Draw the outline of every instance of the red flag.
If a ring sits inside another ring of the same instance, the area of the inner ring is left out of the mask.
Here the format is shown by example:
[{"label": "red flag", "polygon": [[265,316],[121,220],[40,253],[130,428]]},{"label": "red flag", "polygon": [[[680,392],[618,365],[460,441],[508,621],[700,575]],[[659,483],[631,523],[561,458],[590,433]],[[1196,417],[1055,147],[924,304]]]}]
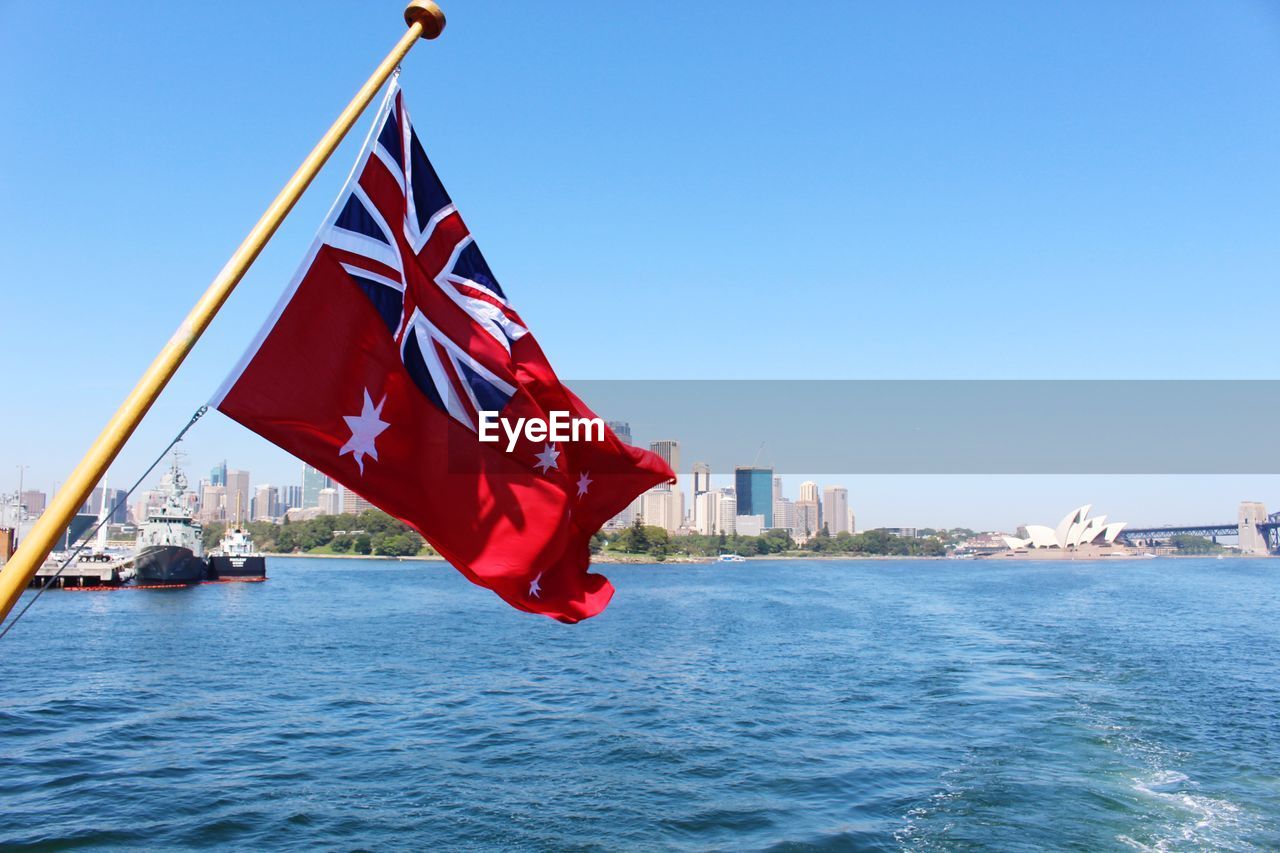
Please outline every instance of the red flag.
[{"label": "red flag", "polygon": [[215,400],[216,408],[415,528],[455,567],[517,608],[574,623],[605,608],[614,590],[605,577],[588,572],[591,535],[648,487],[674,479],[672,471],[657,455],[626,445],[604,426],[598,440],[532,441],[522,437],[509,452],[505,433],[497,444],[479,441],[480,412],[498,412],[511,425],[519,418],[596,418],[559,380],[488,266],[439,180],[405,111],[402,94],[393,82],[355,169],[277,307]]}]

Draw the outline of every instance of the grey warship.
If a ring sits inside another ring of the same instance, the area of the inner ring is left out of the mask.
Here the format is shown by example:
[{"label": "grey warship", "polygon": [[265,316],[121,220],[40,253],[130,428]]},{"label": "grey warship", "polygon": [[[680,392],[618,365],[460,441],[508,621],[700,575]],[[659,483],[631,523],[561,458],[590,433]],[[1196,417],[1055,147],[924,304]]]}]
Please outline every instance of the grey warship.
[{"label": "grey warship", "polygon": [[207,574],[207,565],[204,559],[203,528],[194,519],[184,499],[188,481],[175,460],[170,469],[161,477],[160,490],[163,496],[160,505],[149,510],[146,521],[140,526],[134,555],[135,585],[177,585],[197,583],[205,579]]}]

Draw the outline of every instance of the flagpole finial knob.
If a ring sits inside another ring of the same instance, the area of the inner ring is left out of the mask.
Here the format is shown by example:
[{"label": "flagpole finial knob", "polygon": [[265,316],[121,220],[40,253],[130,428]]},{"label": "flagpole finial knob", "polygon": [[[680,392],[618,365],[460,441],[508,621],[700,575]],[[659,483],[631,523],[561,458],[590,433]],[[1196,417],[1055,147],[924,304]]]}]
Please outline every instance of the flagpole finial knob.
[{"label": "flagpole finial knob", "polygon": [[446,21],[444,14],[440,7],[431,0],[411,0],[404,12],[405,23],[411,26],[415,23],[420,23],[422,27],[422,38],[430,40],[438,37],[444,29]]}]

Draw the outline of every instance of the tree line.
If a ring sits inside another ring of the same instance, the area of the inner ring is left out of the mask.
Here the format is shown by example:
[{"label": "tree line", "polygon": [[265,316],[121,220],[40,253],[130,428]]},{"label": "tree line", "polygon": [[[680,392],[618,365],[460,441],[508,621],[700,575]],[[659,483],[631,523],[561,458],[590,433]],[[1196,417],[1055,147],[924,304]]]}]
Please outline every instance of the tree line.
[{"label": "tree line", "polygon": [[[291,521],[287,518],[281,523],[257,521],[244,524],[259,549],[274,553],[354,554],[399,557],[435,554],[421,536],[404,523],[379,510],[369,510],[361,513],[322,516],[304,521]],[[207,550],[216,546],[226,528],[226,524],[214,523],[204,527],[204,541]]]}]

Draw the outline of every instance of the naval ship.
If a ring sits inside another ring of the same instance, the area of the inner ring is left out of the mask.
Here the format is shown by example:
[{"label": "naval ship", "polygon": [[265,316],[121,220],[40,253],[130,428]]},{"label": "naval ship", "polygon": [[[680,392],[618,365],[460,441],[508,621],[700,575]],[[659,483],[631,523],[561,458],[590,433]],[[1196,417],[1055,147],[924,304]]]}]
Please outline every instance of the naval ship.
[{"label": "naval ship", "polygon": [[145,522],[140,525],[134,557],[135,583],[139,585],[168,584],[191,584],[204,580],[207,574],[207,566],[204,560],[203,529],[194,519],[183,498],[187,491],[187,480],[175,459],[169,471],[162,476],[159,487],[164,497],[159,506],[150,510]]}]

